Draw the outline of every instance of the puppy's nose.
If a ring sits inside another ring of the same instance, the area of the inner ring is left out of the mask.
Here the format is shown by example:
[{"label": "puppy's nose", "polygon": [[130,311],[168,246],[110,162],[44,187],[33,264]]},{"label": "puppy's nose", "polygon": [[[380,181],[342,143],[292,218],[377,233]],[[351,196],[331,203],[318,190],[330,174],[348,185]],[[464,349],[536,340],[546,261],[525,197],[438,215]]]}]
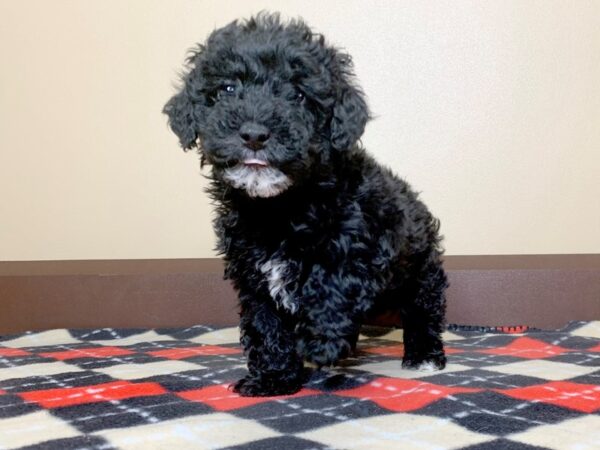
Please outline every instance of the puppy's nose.
[{"label": "puppy's nose", "polygon": [[255,122],[246,122],[239,128],[239,133],[240,137],[244,140],[244,145],[249,148],[253,150],[258,150],[264,147],[265,143],[270,137],[270,130],[266,126],[259,124]]}]

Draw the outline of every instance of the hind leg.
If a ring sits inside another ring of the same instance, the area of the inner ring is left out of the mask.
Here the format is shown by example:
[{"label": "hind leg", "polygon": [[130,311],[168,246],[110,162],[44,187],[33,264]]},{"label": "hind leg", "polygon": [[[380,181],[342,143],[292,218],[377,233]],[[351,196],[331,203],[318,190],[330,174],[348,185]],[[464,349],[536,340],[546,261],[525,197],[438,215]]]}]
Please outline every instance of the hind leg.
[{"label": "hind leg", "polygon": [[403,368],[419,370],[440,370],[445,367],[446,361],[441,334],[444,328],[445,308],[446,301],[444,292],[447,286],[447,279],[438,256],[434,255],[433,259],[426,263],[412,282],[413,287],[408,298],[405,298],[401,309],[404,328],[404,343],[405,351],[402,363]]}]

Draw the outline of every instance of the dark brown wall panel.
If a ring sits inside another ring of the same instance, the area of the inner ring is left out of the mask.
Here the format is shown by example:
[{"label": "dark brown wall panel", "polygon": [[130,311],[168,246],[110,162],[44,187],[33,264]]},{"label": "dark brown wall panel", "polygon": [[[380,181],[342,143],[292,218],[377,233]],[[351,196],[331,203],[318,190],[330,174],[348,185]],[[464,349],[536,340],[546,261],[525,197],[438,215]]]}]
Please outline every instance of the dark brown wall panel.
[{"label": "dark brown wall panel", "polygon": [[[42,261],[30,262],[0,262],[0,334],[53,328],[132,327],[153,327],[186,326],[200,323],[220,325],[237,324],[237,307],[235,294],[229,283],[222,279],[222,262],[216,258],[189,260]],[[527,325],[546,328],[560,327],[571,320],[600,320],[600,255],[511,255],[507,256],[447,256],[445,262],[451,285],[448,292],[448,322],[475,325]]]}]

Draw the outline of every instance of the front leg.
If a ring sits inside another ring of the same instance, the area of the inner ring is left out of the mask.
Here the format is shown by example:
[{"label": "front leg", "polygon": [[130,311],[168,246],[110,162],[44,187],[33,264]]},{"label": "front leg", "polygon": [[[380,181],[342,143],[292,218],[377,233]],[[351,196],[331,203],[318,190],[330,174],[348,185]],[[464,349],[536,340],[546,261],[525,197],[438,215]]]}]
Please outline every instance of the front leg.
[{"label": "front leg", "polygon": [[320,367],[334,364],[350,355],[355,348],[363,315],[371,306],[378,286],[370,283],[363,274],[357,274],[351,265],[342,265],[333,272],[328,273],[323,267],[316,265],[308,281],[303,287],[302,298],[303,307],[297,329],[298,333],[299,350],[305,359]]},{"label": "front leg", "polygon": [[410,294],[405,298],[405,303],[402,308],[404,331],[404,340],[405,352],[402,364],[403,368],[426,371],[441,370],[446,366],[446,359],[441,335],[444,327],[445,305],[445,290],[448,284],[447,279],[437,252],[434,253],[418,272],[414,280],[412,280],[413,288],[409,290]]},{"label": "front leg", "polygon": [[280,310],[276,310],[272,300],[263,297],[259,293],[251,295],[240,294],[241,306],[241,342],[244,348],[247,359],[249,374],[233,385],[233,390],[243,396],[269,396],[293,394],[302,388],[303,376],[303,362],[296,349],[296,342],[292,323],[289,316]]}]

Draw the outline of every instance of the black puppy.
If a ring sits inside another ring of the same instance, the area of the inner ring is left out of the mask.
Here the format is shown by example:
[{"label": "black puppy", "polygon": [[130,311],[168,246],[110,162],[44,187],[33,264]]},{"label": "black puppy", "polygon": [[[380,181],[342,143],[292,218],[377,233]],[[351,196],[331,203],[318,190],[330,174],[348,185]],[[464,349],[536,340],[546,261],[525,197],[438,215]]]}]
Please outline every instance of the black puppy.
[{"label": "black puppy", "polygon": [[209,193],[215,201],[217,215],[214,221],[219,250],[226,261],[226,275],[238,290],[241,309],[241,340],[247,357],[249,374],[232,387],[244,396],[265,396],[295,393],[302,384],[304,359],[323,367],[348,356],[355,347],[361,323],[368,313],[392,309],[403,316],[405,352],[402,364],[405,368],[428,370],[443,369],[446,361],[440,336],[444,323],[446,277],[441,264],[439,224],[406,183],[375,162],[358,143],[370,115],[362,93],[355,83],[349,57],[330,45],[301,21],[282,22],[277,14],[261,14],[246,21],[232,23],[215,31],[191,54],[181,90],[163,108],[184,150],[198,147],[202,162],[212,165]]}]

